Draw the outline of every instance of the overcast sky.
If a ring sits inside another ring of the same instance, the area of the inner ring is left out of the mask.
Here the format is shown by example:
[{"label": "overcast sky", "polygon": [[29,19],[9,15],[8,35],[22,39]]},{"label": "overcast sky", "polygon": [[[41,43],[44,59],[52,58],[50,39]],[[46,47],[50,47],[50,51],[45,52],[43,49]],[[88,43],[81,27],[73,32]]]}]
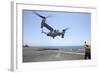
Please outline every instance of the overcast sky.
[{"label": "overcast sky", "polygon": [[[83,45],[85,40],[86,41],[89,43],[90,43],[91,27],[91,14],[89,13],[84,13],[68,12],[58,12],[42,11],[34,11],[40,14],[41,15],[46,16],[50,15],[49,19],[48,17],[47,19],[47,23],[52,27],[55,29],[60,29],[58,30],[63,31],[61,30],[68,27],[69,28],[66,32],[64,38],[58,37],[60,36],[55,37],[55,39],[54,39],[51,37],[44,35],[46,34],[41,33],[41,21],[42,19],[35,14],[30,10],[23,10],[23,45],[28,44],[26,45],[33,46],[74,46]],[[48,30],[44,29],[45,32],[48,32]]]}]

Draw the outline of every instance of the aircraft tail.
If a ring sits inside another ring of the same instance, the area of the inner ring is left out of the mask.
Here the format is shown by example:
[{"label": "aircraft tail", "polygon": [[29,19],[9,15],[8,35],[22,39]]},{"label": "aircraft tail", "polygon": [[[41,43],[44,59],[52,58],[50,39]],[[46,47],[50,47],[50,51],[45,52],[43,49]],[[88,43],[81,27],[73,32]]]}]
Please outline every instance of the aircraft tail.
[{"label": "aircraft tail", "polygon": [[64,36],[67,29],[68,31],[68,28],[64,29],[62,31],[62,38],[64,38]]}]

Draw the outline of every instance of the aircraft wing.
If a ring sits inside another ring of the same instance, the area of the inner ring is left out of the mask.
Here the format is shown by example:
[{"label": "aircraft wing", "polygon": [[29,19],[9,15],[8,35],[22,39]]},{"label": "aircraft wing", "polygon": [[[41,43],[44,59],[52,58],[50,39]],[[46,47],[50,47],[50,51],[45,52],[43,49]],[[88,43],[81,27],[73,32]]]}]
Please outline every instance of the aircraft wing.
[{"label": "aircraft wing", "polygon": [[44,26],[45,27],[51,31],[55,30],[52,28],[52,27],[45,23]]}]

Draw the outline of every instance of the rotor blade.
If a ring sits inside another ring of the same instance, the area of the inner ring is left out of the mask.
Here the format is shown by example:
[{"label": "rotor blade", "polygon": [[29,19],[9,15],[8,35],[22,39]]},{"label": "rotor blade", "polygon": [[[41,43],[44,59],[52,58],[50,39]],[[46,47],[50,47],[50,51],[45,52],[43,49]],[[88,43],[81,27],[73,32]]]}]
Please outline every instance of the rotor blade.
[{"label": "rotor blade", "polygon": [[46,18],[53,17],[50,15],[48,15]]},{"label": "rotor blade", "polygon": [[45,18],[47,18],[33,11],[32,12],[34,13],[38,16],[44,19]]},{"label": "rotor blade", "polygon": [[63,29],[63,31],[65,31],[69,29],[70,28],[67,28]]}]

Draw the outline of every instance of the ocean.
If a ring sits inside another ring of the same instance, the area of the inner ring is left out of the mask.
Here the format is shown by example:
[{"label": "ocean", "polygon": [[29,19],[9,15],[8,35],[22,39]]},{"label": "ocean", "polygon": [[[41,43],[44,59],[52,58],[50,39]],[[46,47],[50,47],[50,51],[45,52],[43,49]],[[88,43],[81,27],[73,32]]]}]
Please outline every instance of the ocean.
[{"label": "ocean", "polygon": [[32,49],[46,49],[44,50],[49,49],[49,50],[52,49],[53,50],[54,49],[58,49],[59,51],[59,49],[63,51],[78,52],[79,52],[83,53],[85,50],[83,46],[28,46],[30,47],[25,47],[23,48]]}]

